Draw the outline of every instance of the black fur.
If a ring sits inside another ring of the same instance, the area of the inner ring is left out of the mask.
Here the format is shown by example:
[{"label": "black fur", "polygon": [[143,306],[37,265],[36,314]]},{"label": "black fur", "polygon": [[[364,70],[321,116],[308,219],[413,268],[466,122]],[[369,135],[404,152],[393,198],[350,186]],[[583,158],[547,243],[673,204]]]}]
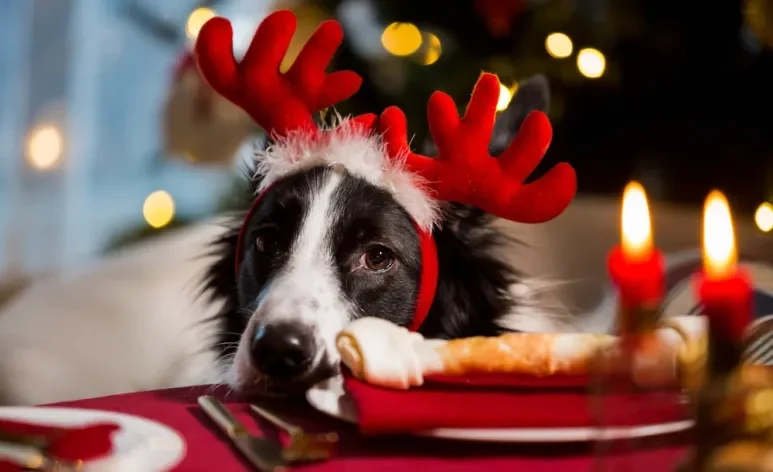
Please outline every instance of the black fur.
[{"label": "black fur", "polygon": [[[275,273],[285,266],[305,213],[310,203],[311,196],[323,183],[327,169],[319,168],[301,174],[290,176],[276,183],[265,196],[260,206],[246,223],[248,228],[245,234],[245,245],[239,267],[237,293],[240,306],[245,308],[252,305],[265,285]],[[255,243],[259,240],[272,245],[262,251],[256,250]]]},{"label": "black fur", "polygon": [[[332,199],[337,209],[337,219],[332,224],[332,247],[336,248],[336,258],[341,286],[358,309],[354,317],[367,316],[383,317],[399,325],[409,325],[413,315],[421,264],[418,236],[409,214],[386,191],[357,178],[345,176]],[[358,258],[375,244],[384,247],[396,256],[397,266],[382,274],[362,270],[351,272],[350,268],[358,264]]]},{"label": "black fur", "polygon": [[497,250],[510,241],[499,231],[491,226],[493,218],[480,210],[461,205],[453,205],[447,211],[447,216],[442,225],[434,234],[438,250],[439,278],[434,301],[427,319],[419,331],[427,337],[445,339],[480,335],[487,336],[502,333],[495,321],[511,311],[513,300],[507,292],[510,285],[517,282],[519,277],[515,269],[502,261],[502,256],[497,254]]},{"label": "black fur", "polygon": [[[421,329],[423,335],[434,338],[449,338],[479,335],[495,335],[501,331],[495,321],[510,310],[512,302],[507,293],[507,287],[519,279],[513,268],[502,262],[496,251],[507,239],[490,225],[492,218],[483,212],[461,205],[453,205],[447,209],[443,224],[434,234],[438,250],[439,268],[439,279],[434,301],[427,319]],[[247,250],[240,271],[241,284],[237,284],[234,271],[236,242],[242,221],[241,215],[234,218],[234,222],[223,236],[213,244],[213,250],[222,256],[209,268],[204,281],[211,301],[226,301],[218,319],[221,334],[215,342],[224,355],[233,354],[240,334],[245,329],[248,318],[242,309],[248,305],[249,292],[256,299],[261,280],[265,280],[265,275],[254,274]],[[415,287],[402,278],[394,280],[400,289],[380,292],[387,297],[380,297],[378,290],[351,290],[362,299],[354,301],[369,312],[363,315],[386,315],[394,322],[404,325],[409,324],[416,293]],[[395,227],[412,233],[414,242],[412,249],[405,249],[411,255],[407,260],[410,275],[416,280],[420,265],[415,230],[394,218]],[[351,190],[368,188],[371,192],[380,190],[365,183],[351,184]],[[351,200],[365,205],[374,204],[375,199],[360,198]],[[356,236],[341,234],[342,239]]]},{"label": "black fur", "polygon": [[[495,322],[512,309],[513,301],[508,291],[509,286],[518,281],[519,276],[515,269],[504,263],[497,252],[508,239],[492,226],[492,217],[477,209],[453,203],[444,209],[445,217],[440,227],[434,231],[439,261],[439,279],[435,297],[428,318],[420,329],[423,335],[434,338],[451,338],[480,335],[495,335],[503,331]],[[416,234],[405,211],[385,192],[358,179],[348,177],[338,190],[337,199],[345,202],[333,232],[337,247],[345,248],[335,255],[344,275],[352,255],[360,250],[358,239],[369,240],[383,236],[392,241],[401,241],[405,247],[397,249],[404,267],[390,282],[396,284],[397,290],[381,290],[375,282],[365,280],[343,281],[357,286],[348,287],[347,292],[364,315],[389,316],[392,321],[404,325],[409,323],[416,295],[415,282],[418,278],[419,260]],[[268,275],[255,272],[254,256],[247,248],[240,270],[238,283],[234,272],[236,243],[244,215],[236,215],[227,232],[213,244],[212,249],[219,257],[204,276],[205,290],[212,301],[224,301],[225,305],[216,320],[220,332],[214,343],[224,356],[232,354],[248,320],[243,310],[257,297],[261,284]],[[518,95],[509,109],[500,115],[501,120],[520,125],[526,113],[534,109],[544,109],[547,105],[547,84],[543,79],[527,83],[527,93]],[[498,125],[492,138],[492,152],[496,155],[496,143],[505,142],[504,134],[511,138],[516,130]],[[317,174],[330,169],[312,171],[285,180],[289,187],[295,179],[315,179]],[[255,194],[252,187],[242,206],[248,209]],[[259,212],[248,223],[252,232],[262,217]],[[381,215],[381,218],[361,219],[362,215]],[[298,211],[290,209],[290,217]],[[531,88],[541,89],[532,94]]]}]

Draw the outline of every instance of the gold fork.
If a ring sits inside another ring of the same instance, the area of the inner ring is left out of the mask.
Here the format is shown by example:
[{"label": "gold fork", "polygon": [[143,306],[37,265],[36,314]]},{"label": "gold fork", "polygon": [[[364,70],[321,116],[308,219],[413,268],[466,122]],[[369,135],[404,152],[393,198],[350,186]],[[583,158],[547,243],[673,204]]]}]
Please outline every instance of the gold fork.
[{"label": "gold fork", "polygon": [[339,439],[338,434],[334,432],[318,433],[309,433],[299,426],[290,423],[280,418],[271,412],[253,404],[250,405],[251,410],[261,417],[290,435],[290,443],[282,448],[282,458],[289,463],[310,462],[326,461],[330,459],[336,449]]},{"label": "gold fork", "polygon": [[82,462],[78,461],[74,462],[59,460],[49,456],[40,448],[30,444],[25,444],[10,442],[0,441],[0,456],[18,465],[23,468],[22,470],[38,472],[80,472],[82,469]]}]

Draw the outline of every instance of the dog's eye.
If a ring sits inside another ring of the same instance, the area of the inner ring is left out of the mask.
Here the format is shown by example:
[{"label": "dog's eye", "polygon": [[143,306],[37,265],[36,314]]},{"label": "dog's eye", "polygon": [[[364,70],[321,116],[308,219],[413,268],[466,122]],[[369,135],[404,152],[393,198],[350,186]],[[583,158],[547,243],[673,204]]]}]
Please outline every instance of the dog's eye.
[{"label": "dog's eye", "polygon": [[255,245],[256,250],[261,253],[271,253],[277,250],[279,243],[279,237],[278,228],[274,226],[266,226],[259,229],[256,234]]},{"label": "dog's eye", "polygon": [[361,256],[360,264],[369,270],[376,271],[385,271],[393,266],[395,259],[395,255],[391,250],[383,246],[376,246],[371,248]]}]

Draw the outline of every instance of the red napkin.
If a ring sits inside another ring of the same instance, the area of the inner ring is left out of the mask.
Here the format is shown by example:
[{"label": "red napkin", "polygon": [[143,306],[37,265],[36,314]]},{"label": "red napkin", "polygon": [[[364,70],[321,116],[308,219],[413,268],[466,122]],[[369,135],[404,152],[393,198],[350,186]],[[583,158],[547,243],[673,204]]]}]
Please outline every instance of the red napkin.
[{"label": "red napkin", "polygon": [[[593,423],[591,397],[582,389],[528,388],[509,386],[494,387],[482,379],[459,379],[453,382],[427,382],[423,387],[406,390],[395,390],[377,387],[356,380],[346,373],[344,384],[357,409],[359,429],[364,433],[391,433],[443,428],[582,427]],[[686,419],[688,414],[687,405],[676,401],[677,393],[650,393],[608,396],[603,401],[604,408],[618,413],[604,416],[606,425],[627,426],[664,423]]]},{"label": "red napkin", "polygon": [[[77,427],[65,427],[36,424],[0,419],[0,432],[13,434],[43,436],[51,442],[45,451],[48,455],[54,458],[67,461],[84,461],[93,460],[108,455],[112,450],[112,436],[114,432],[120,429],[118,425],[111,423],[98,423]],[[23,469],[19,465],[0,458],[0,472],[15,472]]]},{"label": "red napkin", "polygon": [[588,375],[553,375],[544,377],[540,377],[520,375],[490,375],[467,376],[462,377],[458,376],[429,376],[424,379],[431,384],[442,384],[452,386],[508,388],[513,387],[521,388],[525,387],[538,388],[577,388],[586,390],[589,380]]}]

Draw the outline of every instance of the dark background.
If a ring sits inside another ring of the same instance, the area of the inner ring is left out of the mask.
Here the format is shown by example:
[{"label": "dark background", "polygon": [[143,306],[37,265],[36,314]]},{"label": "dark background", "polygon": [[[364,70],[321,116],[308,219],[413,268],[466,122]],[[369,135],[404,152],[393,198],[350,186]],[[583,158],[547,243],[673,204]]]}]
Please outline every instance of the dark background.
[{"label": "dark background", "polygon": [[[709,191],[717,188],[726,194],[735,215],[748,220],[761,203],[773,200],[773,142],[770,131],[773,127],[773,0],[720,0],[707,2],[672,0],[297,0],[291,4],[300,24],[296,37],[307,37],[323,18],[338,18],[347,33],[332,68],[356,70],[365,80],[357,95],[336,107],[343,115],[378,111],[395,104],[405,111],[418,149],[429,139],[426,124],[426,102],[432,92],[439,89],[452,95],[462,109],[481,71],[496,72],[503,84],[514,84],[535,74],[545,74],[551,87],[550,118],[554,128],[553,143],[536,175],[560,161],[569,161],[577,170],[580,196],[598,196],[618,200],[626,183],[633,179],[643,183],[652,202],[700,207]],[[432,33],[441,39],[442,52],[438,61],[430,65],[421,64],[427,40],[416,53],[404,58],[388,55],[377,39],[384,27],[394,23],[412,23],[424,34]],[[186,54],[184,22],[161,15],[139,0],[124,0],[124,16],[139,31]],[[376,11],[369,28],[380,54],[360,54],[356,27],[341,11],[368,3]],[[586,78],[577,70],[577,51],[590,47],[603,52],[607,69],[599,79]],[[563,59],[552,58],[544,46],[547,35],[558,32],[568,35],[573,41],[573,55]],[[232,191],[223,196],[214,212],[238,208],[244,182],[241,175],[235,177]],[[116,239],[119,245],[159,233],[143,224]],[[223,13],[238,0],[203,0],[191,5]],[[234,161],[231,152],[218,157],[227,166]],[[178,214],[170,228],[189,223]],[[196,102],[200,97],[198,91],[190,96]],[[288,7],[273,1],[272,8]]]},{"label": "dark background", "polygon": [[[365,74],[366,84],[349,105],[354,112],[372,111],[397,102],[406,110],[412,123],[421,122],[425,100],[434,88],[448,91],[462,104],[481,70],[490,70],[515,80],[537,72],[548,75],[553,95],[554,142],[545,161],[548,166],[558,160],[569,160],[578,170],[580,192],[588,194],[617,195],[630,178],[641,179],[655,199],[698,206],[713,187],[725,191],[736,211],[749,213],[770,196],[770,158],[773,154],[771,135],[773,92],[773,57],[764,40],[773,26],[750,27],[750,19],[773,24],[773,15],[766,19],[749,8],[773,9],[773,2],[640,0],[522,2],[522,11],[513,19],[509,33],[499,38],[490,33],[475,1],[411,0],[377,0],[382,22],[403,21],[452,37],[458,48],[429,67],[407,63],[394,67],[409,67],[409,84],[399,97],[380,92],[367,72],[369,68],[353,52],[344,50],[338,60],[337,68],[352,68]],[[575,50],[589,45],[604,52],[608,67],[604,77],[594,80],[579,76],[573,59],[556,60],[546,53],[543,38],[557,30],[571,36]],[[332,10],[341,2],[325,1],[324,5]]]}]

